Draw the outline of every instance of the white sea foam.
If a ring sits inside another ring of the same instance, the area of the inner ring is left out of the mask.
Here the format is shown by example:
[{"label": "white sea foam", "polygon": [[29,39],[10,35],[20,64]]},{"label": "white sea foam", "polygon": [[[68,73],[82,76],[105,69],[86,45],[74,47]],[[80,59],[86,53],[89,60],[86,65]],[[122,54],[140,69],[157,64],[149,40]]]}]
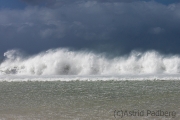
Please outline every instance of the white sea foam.
[{"label": "white sea foam", "polygon": [[43,75],[39,76],[35,75],[34,76],[22,75],[1,75],[0,77],[0,81],[10,81],[8,82],[15,81],[107,81],[111,80],[116,81],[127,81],[125,80],[134,81],[135,81],[154,80],[180,80],[180,75],[176,74],[171,75],[159,74],[154,75],[150,74],[146,75],[123,75],[119,76],[101,75],[102,76],[94,75],[87,75],[83,76],[75,75]]},{"label": "white sea foam", "polygon": [[[112,58],[109,58],[104,55],[85,51],[71,51],[67,49],[56,49],[52,50],[49,50],[45,52],[40,53],[36,55],[25,57],[17,50],[11,50],[4,53],[5,59],[0,65],[0,80],[8,78],[9,79],[18,78],[16,79],[23,78],[19,76],[25,76],[29,79],[52,78],[55,80],[63,77],[67,79],[68,75],[70,79],[90,79],[88,78],[97,79],[99,78],[104,79],[106,78],[111,79],[157,79],[155,78],[162,79],[160,78],[168,79],[172,79],[172,76],[175,80],[180,78],[179,72],[180,74],[180,57],[177,55],[173,55],[169,56],[163,55],[155,51],[139,52],[133,52],[127,56],[120,56]],[[103,77],[96,77],[98,76],[105,76]],[[63,76],[66,75],[66,77]]]}]

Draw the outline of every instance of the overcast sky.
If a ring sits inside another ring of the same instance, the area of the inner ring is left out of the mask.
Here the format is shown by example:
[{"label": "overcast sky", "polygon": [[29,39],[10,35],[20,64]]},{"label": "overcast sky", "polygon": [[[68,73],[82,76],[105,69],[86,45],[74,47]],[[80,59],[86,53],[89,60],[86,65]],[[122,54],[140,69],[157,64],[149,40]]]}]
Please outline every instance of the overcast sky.
[{"label": "overcast sky", "polygon": [[180,54],[180,4],[179,0],[0,0],[0,53],[1,57],[7,50],[18,48],[30,54],[32,54],[52,48],[67,47],[79,50],[80,49],[87,49],[100,52],[108,52],[116,54],[123,54],[131,52],[133,50],[142,50],[140,51],[155,50],[165,53]]}]

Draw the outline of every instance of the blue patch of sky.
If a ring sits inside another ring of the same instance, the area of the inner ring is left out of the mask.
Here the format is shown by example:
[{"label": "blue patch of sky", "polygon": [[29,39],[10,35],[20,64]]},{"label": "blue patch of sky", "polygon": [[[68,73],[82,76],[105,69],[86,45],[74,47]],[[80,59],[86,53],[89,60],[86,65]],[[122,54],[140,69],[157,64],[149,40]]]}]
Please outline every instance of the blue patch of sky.
[{"label": "blue patch of sky", "polygon": [[155,1],[159,3],[167,5],[175,3],[179,3],[180,1],[180,0],[153,0],[151,1]]},{"label": "blue patch of sky", "polygon": [[27,5],[23,2],[20,0],[0,0],[0,9],[24,9]]}]

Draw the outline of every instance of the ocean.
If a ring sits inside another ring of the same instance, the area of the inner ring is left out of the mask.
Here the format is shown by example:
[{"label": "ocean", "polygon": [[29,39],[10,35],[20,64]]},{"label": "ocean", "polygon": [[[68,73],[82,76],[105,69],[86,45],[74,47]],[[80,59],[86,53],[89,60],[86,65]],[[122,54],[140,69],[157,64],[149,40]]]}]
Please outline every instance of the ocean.
[{"label": "ocean", "polygon": [[112,80],[106,81],[62,81],[18,81],[8,82],[6,81],[0,82],[0,119],[3,120],[179,120],[180,118],[180,86],[180,81],[170,80],[163,81],[161,80],[154,80],[132,81],[116,81]]},{"label": "ocean", "polygon": [[154,51],[141,52],[133,51],[131,54],[123,56],[109,57],[107,55],[84,51],[73,51],[66,49],[57,49],[53,50],[49,50],[32,56],[25,55],[16,50],[11,50],[4,53],[4,59],[0,65],[0,120],[179,120],[180,118],[180,70],[180,57],[177,55],[164,55]]}]

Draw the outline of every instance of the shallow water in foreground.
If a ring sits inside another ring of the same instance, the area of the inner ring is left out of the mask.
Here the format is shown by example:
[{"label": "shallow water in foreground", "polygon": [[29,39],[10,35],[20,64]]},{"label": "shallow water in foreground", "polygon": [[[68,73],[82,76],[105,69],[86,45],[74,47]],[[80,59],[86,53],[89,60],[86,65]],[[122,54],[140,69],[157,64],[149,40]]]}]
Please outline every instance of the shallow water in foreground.
[{"label": "shallow water in foreground", "polygon": [[[0,120],[153,120],[180,120],[180,81],[175,81],[171,80],[167,81],[161,81],[156,81],[71,81],[67,82],[63,81],[40,81],[12,82],[0,82]],[[152,111],[158,113],[158,109],[161,112],[161,116],[155,116]],[[170,113],[166,116],[162,114],[162,112],[166,112]],[[137,112],[136,114],[130,115],[130,113],[125,112]],[[122,111],[126,113],[122,117]],[[147,111],[151,112],[147,116]]]}]

